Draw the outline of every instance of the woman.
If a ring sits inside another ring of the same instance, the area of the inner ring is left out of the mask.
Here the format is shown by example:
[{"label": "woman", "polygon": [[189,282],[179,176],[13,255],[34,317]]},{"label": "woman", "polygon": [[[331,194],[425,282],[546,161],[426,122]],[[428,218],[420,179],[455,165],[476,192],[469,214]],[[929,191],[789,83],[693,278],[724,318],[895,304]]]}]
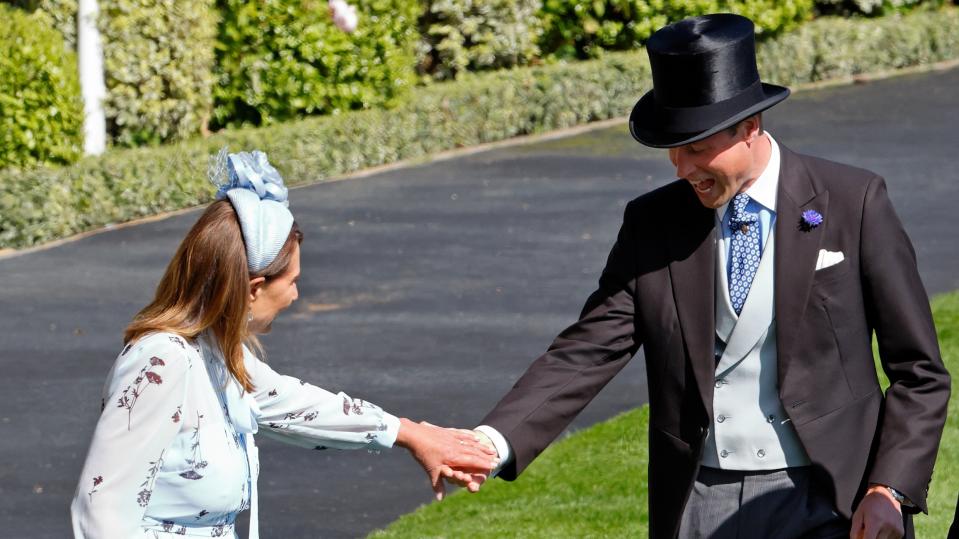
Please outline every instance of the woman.
[{"label": "woman", "polygon": [[277,439],[311,449],[407,448],[427,471],[439,498],[442,494],[442,475],[464,484],[467,472],[486,473],[496,464],[492,451],[482,447],[471,432],[442,429],[394,417],[371,403],[327,391],[276,372],[263,362],[255,335],[269,332],[275,316],[296,301],[302,234],[287,207],[287,191],[279,174],[261,152],[221,155],[219,173],[226,176],[217,196],[183,240],[160,282],[153,302],[139,312],[126,330],[123,349],[108,376],[103,393],[102,410],[72,506],[74,535],[85,538],[172,537],[176,535],[235,536],[234,521],[240,512],[250,507],[250,537],[257,537],[257,492],[258,458],[252,435],[259,430]]}]

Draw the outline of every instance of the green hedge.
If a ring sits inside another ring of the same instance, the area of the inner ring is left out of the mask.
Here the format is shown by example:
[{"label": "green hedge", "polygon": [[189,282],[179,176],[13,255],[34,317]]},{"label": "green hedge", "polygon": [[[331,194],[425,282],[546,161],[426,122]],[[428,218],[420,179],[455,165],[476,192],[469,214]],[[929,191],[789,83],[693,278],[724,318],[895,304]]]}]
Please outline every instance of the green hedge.
[{"label": "green hedge", "polygon": [[77,0],[0,0],[0,3],[6,3],[27,11],[32,12],[39,10],[46,12],[53,21],[53,26],[62,34],[67,50],[76,51],[77,28],[76,19],[78,5]]},{"label": "green hedge", "polygon": [[[61,35],[53,27],[53,20],[43,11],[29,13],[0,3],[0,167],[27,167],[43,163],[70,163],[80,156],[83,140],[83,109],[77,71],[77,60],[73,53],[65,51]],[[21,180],[3,178],[3,183],[15,182],[16,188],[22,188]]]},{"label": "green hedge", "polygon": [[816,0],[817,10],[824,14],[837,14],[847,16],[853,14],[861,14],[869,16],[881,16],[889,13],[900,12],[906,12],[922,5],[937,8],[945,4],[950,0]]},{"label": "green hedge", "polygon": [[559,57],[576,58],[598,57],[604,50],[630,50],[642,45],[655,30],[667,24],[687,17],[718,12],[733,12],[747,16],[756,23],[757,33],[762,37],[776,35],[812,17],[814,0],[544,0],[542,14],[546,30],[541,40],[540,47],[544,53]]},{"label": "green hedge", "polygon": [[246,0],[216,0],[222,17],[217,44],[217,74],[215,119],[217,126],[248,124],[259,125],[291,120],[307,115],[396,104],[414,83],[415,50],[418,37],[416,22],[422,8],[418,0],[359,0],[355,3],[359,17],[357,30],[349,35],[334,27],[325,0],[264,0],[253,2]]},{"label": "green hedge", "polygon": [[952,8],[931,12],[918,12],[904,16],[892,16],[880,19],[820,19],[778,39],[765,43],[757,52],[761,72],[764,77],[785,85],[789,85],[930,63],[959,57],[959,10]]},{"label": "green hedge", "polygon": [[[607,54],[599,60],[472,75],[451,83],[437,84],[417,92],[409,102],[393,110],[369,110],[316,118],[260,129],[227,130],[208,139],[180,143],[161,148],[114,151],[67,168],[46,168],[28,172],[0,171],[0,247],[25,247],[99,226],[210,201],[214,191],[204,179],[209,157],[225,144],[236,150],[257,148],[267,152],[291,186],[398,160],[423,156],[438,151],[626,115],[637,98],[651,86],[645,52]],[[869,70],[877,70],[959,57],[959,8],[932,13],[916,13],[905,17],[854,21],[823,19],[810,23],[799,31],[759,46],[764,78],[770,82],[795,83]],[[868,56],[855,59],[850,52]]]},{"label": "green hedge", "polygon": [[[217,21],[212,0],[185,2],[174,0],[99,0],[100,16],[98,21],[103,45],[108,96],[104,103],[110,137],[117,145],[128,146],[160,143],[193,137],[204,131],[212,109],[214,39]],[[78,0],[0,0],[29,12],[42,11],[48,14],[61,34],[68,51],[76,51]]]},{"label": "green hedge", "polygon": [[507,68],[531,63],[541,54],[536,42],[544,32],[540,11],[542,4],[541,0],[426,0],[427,7],[420,21],[422,38],[418,70],[423,74],[427,74],[438,80],[453,78],[460,73]]},{"label": "green hedge", "polygon": [[101,12],[99,23],[102,36],[108,96],[104,104],[110,133],[115,143],[126,146],[159,143],[188,138],[201,133],[211,112],[213,77],[213,50],[217,19],[210,0],[99,0]]}]

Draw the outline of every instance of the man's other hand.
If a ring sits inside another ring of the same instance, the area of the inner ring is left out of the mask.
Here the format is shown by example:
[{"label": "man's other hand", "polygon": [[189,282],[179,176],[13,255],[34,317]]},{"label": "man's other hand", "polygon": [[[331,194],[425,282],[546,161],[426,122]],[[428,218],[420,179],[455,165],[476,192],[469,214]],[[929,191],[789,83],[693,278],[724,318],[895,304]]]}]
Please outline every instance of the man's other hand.
[{"label": "man's other hand", "polygon": [[853,515],[850,539],[901,539],[904,535],[903,519],[900,504],[893,496],[885,486],[872,484]]}]

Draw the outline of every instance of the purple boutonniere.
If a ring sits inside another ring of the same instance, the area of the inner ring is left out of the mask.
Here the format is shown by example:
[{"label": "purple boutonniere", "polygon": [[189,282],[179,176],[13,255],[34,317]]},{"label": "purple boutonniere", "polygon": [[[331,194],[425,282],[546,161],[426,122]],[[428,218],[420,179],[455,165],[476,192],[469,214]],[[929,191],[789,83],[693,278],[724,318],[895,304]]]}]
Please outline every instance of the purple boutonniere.
[{"label": "purple boutonniere", "polygon": [[818,212],[814,210],[806,210],[801,215],[799,227],[802,231],[807,232],[819,226],[824,220],[822,215]]}]

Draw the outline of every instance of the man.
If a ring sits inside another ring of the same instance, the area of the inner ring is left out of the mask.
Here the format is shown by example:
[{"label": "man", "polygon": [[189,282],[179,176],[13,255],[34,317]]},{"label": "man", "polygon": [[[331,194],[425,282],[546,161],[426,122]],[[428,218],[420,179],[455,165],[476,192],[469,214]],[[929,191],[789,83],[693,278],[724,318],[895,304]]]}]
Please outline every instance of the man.
[{"label": "man", "polygon": [[[926,495],[945,418],[950,382],[940,357],[927,297],[918,275],[914,252],[887,196],[883,179],[867,171],[794,153],[764,132],[761,113],[789,96],[787,88],[761,83],[755,63],[753,22],[737,15],[717,14],[683,20],[657,31],[647,44],[655,87],[635,105],[630,120],[630,132],[641,144],[668,149],[679,180],[631,201],[597,288],[585,304],[580,320],[562,332],[477,428],[497,448],[502,464],[498,476],[512,481],[561,432],[640,347],[644,345],[650,402],[649,523],[651,537],[899,537],[910,531],[910,513],[926,510]],[[885,395],[880,391],[871,346],[873,331],[877,337],[882,367],[891,383]]]}]

